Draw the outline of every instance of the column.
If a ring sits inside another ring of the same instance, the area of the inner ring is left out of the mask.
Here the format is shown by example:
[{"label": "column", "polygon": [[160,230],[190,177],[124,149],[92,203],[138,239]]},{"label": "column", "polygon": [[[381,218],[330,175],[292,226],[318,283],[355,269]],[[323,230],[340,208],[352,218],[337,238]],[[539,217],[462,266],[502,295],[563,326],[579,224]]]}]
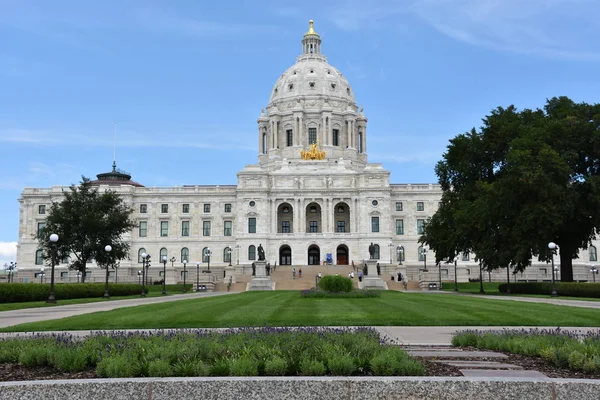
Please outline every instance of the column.
[{"label": "column", "polygon": [[272,227],[271,232],[276,233],[278,232],[278,220],[276,200],[271,200],[272,204],[271,207],[272,223]]},{"label": "column", "polygon": [[323,114],[322,119],[322,125],[320,134],[321,140],[320,142],[324,145],[326,145],[328,144],[327,137],[326,118]]},{"label": "column", "polygon": [[347,147],[352,147],[351,144],[350,127],[350,121],[348,120],[346,120],[346,124],[347,140]]}]

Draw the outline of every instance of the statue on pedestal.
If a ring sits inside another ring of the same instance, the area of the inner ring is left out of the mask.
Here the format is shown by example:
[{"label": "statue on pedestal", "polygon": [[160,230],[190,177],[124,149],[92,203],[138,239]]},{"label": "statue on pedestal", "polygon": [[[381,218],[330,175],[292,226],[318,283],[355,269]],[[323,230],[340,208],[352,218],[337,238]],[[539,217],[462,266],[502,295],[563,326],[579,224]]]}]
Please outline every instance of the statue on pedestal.
[{"label": "statue on pedestal", "polygon": [[374,259],[375,253],[375,246],[372,241],[368,248],[369,252],[370,259]]},{"label": "statue on pedestal", "polygon": [[261,244],[259,244],[258,251],[258,260],[260,261],[264,261],[265,259],[265,253],[264,249]]}]

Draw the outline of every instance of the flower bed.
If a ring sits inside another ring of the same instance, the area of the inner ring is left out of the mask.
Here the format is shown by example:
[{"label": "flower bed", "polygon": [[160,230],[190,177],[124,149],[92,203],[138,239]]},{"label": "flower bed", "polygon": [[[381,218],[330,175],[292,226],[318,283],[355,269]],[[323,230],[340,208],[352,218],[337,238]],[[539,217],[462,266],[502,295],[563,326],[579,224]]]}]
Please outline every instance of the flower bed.
[{"label": "flower bed", "polygon": [[531,356],[541,357],[559,368],[566,368],[576,371],[583,371],[589,373],[595,373],[600,372],[600,332],[584,334],[577,334],[562,332],[559,328],[555,330],[541,330],[537,329],[523,330],[484,331],[470,330],[458,332],[451,341],[454,346],[466,346],[481,349],[494,350]]},{"label": "flower bed", "polygon": [[238,329],[219,332],[200,330],[172,331],[160,331],[153,333],[98,332],[78,341],[68,334],[52,335],[39,335],[33,338],[15,338],[0,340],[0,363],[18,363],[25,366],[49,366],[59,371],[74,372],[95,369],[97,376],[111,378],[121,377],[216,376],[304,376],[391,375],[420,376],[426,374],[423,365],[396,346],[384,344],[376,330],[369,328],[345,329],[312,328],[284,329],[263,328],[259,329]]}]

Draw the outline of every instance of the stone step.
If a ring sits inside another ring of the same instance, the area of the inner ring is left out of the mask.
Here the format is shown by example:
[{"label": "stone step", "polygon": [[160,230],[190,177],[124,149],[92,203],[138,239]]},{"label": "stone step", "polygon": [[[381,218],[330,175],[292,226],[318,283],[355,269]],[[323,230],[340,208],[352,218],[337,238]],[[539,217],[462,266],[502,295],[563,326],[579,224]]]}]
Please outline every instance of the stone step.
[{"label": "stone step", "polygon": [[439,351],[433,350],[410,350],[406,351],[412,356],[419,357],[436,357],[459,358],[508,358],[508,356],[504,354],[500,353],[483,351],[453,351],[443,350]]},{"label": "stone step", "polygon": [[470,361],[448,360],[432,360],[433,362],[440,363],[463,368],[476,369],[523,369],[521,366],[496,362],[486,361]]},{"label": "stone step", "polygon": [[469,377],[478,377],[491,378],[495,377],[504,378],[547,378],[547,376],[537,371],[529,370],[512,370],[500,369],[496,370],[478,369],[461,369],[460,371],[464,376]]}]

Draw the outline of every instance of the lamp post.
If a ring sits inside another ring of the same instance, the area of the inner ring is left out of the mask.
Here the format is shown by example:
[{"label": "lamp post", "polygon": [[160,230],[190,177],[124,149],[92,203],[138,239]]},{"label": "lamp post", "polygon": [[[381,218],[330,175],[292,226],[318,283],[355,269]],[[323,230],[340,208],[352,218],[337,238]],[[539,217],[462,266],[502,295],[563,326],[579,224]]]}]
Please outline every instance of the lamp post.
[{"label": "lamp post", "polygon": [[592,274],[593,279],[593,283],[595,283],[595,275],[597,274],[598,270],[594,264],[592,264],[591,263],[590,268],[591,266],[590,271]]},{"label": "lamp post", "polygon": [[549,242],[548,244],[548,248],[550,252],[551,257],[552,275],[552,288],[551,297],[556,297],[558,296],[555,285],[555,280],[554,259],[554,255],[559,247],[553,242]]},{"label": "lamp post", "polygon": [[44,267],[41,267],[40,270],[41,271],[40,274],[40,284],[43,284],[43,278],[45,275],[44,271]]},{"label": "lamp post", "polygon": [[438,262],[438,269],[439,283],[438,290],[440,290],[442,289],[442,285],[441,268],[441,262]]},{"label": "lamp post", "polygon": [[183,261],[184,270],[183,271],[183,293],[186,293],[186,274],[187,274],[186,270],[186,266],[188,261],[185,258]]},{"label": "lamp post", "polygon": [[511,294],[510,281],[510,265],[507,265],[507,294]]},{"label": "lamp post", "polygon": [[231,257],[232,253],[232,249],[230,248],[228,248],[227,251],[229,259],[229,265],[227,265],[231,267],[232,265]]},{"label": "lamp post", "polygon": [[56,302],[54,291],[54,277],[55,267],[57,255],[56,243],[59,239],[59,236],[56,234],[51,234],[49,238],[51,245],[51,276],[50,293],[48,298],[46,302],[47,303],[55,304]]},{"label": "lamp post", "polygon": [[141,285],[141,282],[142,272],[140,269],[137,274],[138,276],[138,284]]},{"label": "lamp post", "polygon": [[14,274],[17,268],[17,263],[15,262],[11,262],[8,264],[4,264],[5,269],[8,270],[8,283],[14,282]]},{"label": "lamp post", "polygon": [[167,256],[163,256],[162,258],[163,268],[163,284],[162,295],[167,295],[166,288],[166,272]]},{"label": "lamp post", "polygon": [[115,275],[115,284],[118,283],[118,270],[120,267],[120,263],[118,260],[118,263],[117,261],[115,265],[114,263]]},{"label": "lamp post", "polygon": [[146,295],[146,287],[145,289],[146,281],[146,277],[147,273],[148,265],[150,261],[150,255],[145,253],[141,253],[142,263],[142,290],[141,297],[145,297]]},{"label": "lamp post", "polygon": [[106,245],[104,249],[106,251],[107,255],[107,259],[105,267],[106,267],[105,284],[105,292],[103,297],[106,299],[110,298],[108,285],[109,275],[109,269],[111,262],[110,258],[111,256],[112,246],[108,245]]},{"label": "lamp post", "polygon": [[392,253],[393,243],[390,239],[389,245],[387,246],[389,246],[390,260],[390,266],[392,263]]},{"label": "lamp post", "polygon": [[200,263],[198,260],[196,263],[197,268],[196,281],[197,281],[196,284],[196,291],[198,291],[199,285],[199,273]]},{"label": "lamp post", "polygon": [[239,265],[239,259],[240,245],[238,244],[236,244],[235,247],[237,251],[237,265]]},{"label": "lamp post", "polygon": [[458,257],[454,257],[454,291],[458,292],[459,291],[458,287],[457,276],[457,263]]},{"label": "lamp post", "polygon": [[428,249],[424,247],[422,249],[423,260],[424,264],[424,268],[423,272],[428,272],[426,262],[426,260]]},{"label": "lamp post", "polygon": [[397,257],[399,261],[399,265],[402,265],[403,251],[404,253],[403,247],[400,245],[398,245],[396,249],[397,255]]},{"label": "lamp post", "polygon": [[480,288],[479,293],[483,294],[484,293],[485,293],[483,285],[482,268],[483,270],[482,262],[480,259],[479,263],[480,281]]},{"label": "lamp post", "polygon": [[81,273],[79,270],[76,274],[77,282],[78,283],[80,283]]},{"label": "lamp post", "polygon": [[204,254],[207,259],[208,267],[207,267],[209,274],[210,272],[210,263],[211,253],[212,255],[210,248],[206,248],[205,253],[206,254]]}]

